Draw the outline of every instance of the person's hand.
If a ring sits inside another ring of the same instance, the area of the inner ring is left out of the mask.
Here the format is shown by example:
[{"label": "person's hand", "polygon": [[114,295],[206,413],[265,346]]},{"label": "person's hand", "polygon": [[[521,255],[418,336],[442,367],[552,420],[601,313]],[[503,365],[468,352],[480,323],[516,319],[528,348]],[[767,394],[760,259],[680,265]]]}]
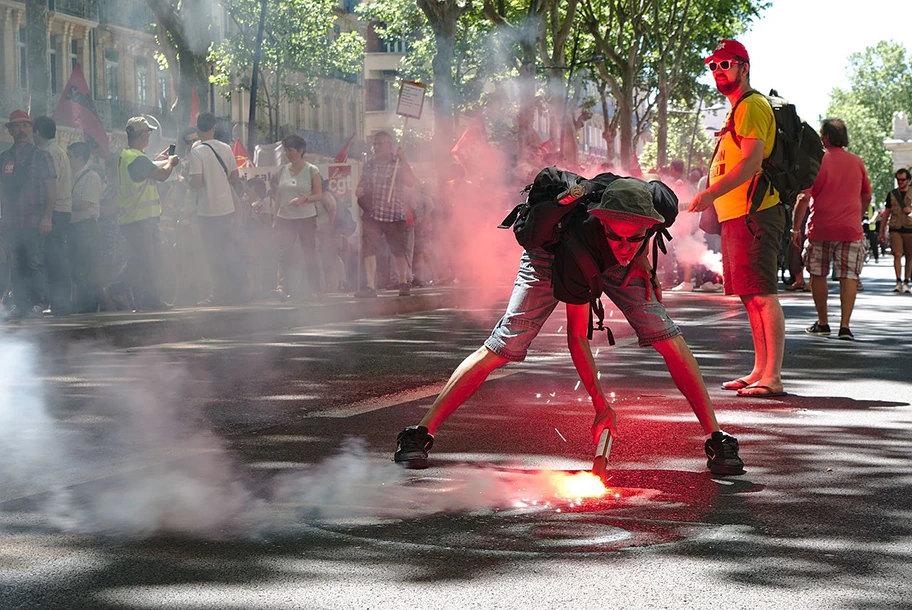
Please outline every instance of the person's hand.
[{"label": "person's hand", "polygon": [[406,161],[404,148],[400,146],[397,150],[396,153],[395,157],[401,162],[405,163]]},{"label": "person's hand", "polygon": [[792,230],[790,240],[792,245],[799,249],[802,247],[803,243],[802,235],[800,231],[796,231]]},{"label": "person's hand", "polygon": [[156,158],[154,159],[157,161],[162,161],[168,159],[169,159],[168,150],[169,149],[165,149],[165,150],[158,154]]},{"label": "person's hand", "polygon": [[41,235],[46,235],[51,232],[52,228],[52,216],[46,216],[42,218],[39,227],[39,231]]},{"label": "person's hand", "polygon": [[701,212],[709,208],[714,202],[715,198],[709,190],[707,189],[696,194],[691,202],[689,211],[693,213]]},{"label": "person's hand", "polygon": [[650,290],[654,291],[657,300],[662,303],[662,292],[661,285],[657,278],[652,275],[652,268],[645,254],[640,254],[630,263],[630,267],[623,282],[620,287],[627,287],[632,279],[636,277],[643,278],[646,291],[646,301],[651,300],[651,295]]},{"label": "person's hand", "polygon": [[598,443],[602,433],[607,427],[611,435],[616,441],[619,437],[617,430],[617,418],[616,413],[608,404],[604,396],[600,394],[592,400],[596,413],[591,429],[594,443]]},{"label": "person's hand", "polygon": [[912,214],[912,207],[907,206],[902,208],[902,212],[907,215],[908,215]]},{"label": "person's hand", "polygon": [[175,155],[172,156],[168,157],[167,156],[168,162],[168,167],[172,168],[177,166],[180,162],[180,157]]}]

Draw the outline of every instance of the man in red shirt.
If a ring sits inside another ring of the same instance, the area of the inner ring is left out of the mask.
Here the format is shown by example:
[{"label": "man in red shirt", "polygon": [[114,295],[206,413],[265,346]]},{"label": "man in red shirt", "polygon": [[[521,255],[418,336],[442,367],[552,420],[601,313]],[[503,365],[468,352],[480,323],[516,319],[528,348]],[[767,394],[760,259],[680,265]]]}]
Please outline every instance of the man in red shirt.
[{"label": "man in red shirt", "polygon": [[826,150],[819,173],[813,186],[799,196],[793,215],[792,242],[799,246],[801,222],[809,206],[810,212],[807,229],[808,242],[804,250],[804,260],[811,278],[811,287],[818,320],[805,331],[813,335],[827,335],[831,333],[827,318],[828,274],[831,264],[835,264],[835,275],[840,285],[841,318],[838,339],[854,340],[849,324],[855,301],[860,274],[864,263],[864,235],[861,220],[870,202],[872,191],[863,161],[857,156],[845,150],[849,142],[845,124],[841,119],[827,118],[821,124],[821,138]]}]

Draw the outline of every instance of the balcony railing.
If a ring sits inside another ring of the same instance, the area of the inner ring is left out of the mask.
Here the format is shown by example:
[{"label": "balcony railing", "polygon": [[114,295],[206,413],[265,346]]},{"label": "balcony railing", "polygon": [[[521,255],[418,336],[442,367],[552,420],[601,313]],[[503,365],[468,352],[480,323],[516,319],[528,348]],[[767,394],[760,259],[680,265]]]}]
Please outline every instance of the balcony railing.
[{"label": "balcony railing", "polygon": [[98,21],[99,15],[98,0],[48,0],[48,7],[49,11],[62,13],[85,19],[92,21]]}]

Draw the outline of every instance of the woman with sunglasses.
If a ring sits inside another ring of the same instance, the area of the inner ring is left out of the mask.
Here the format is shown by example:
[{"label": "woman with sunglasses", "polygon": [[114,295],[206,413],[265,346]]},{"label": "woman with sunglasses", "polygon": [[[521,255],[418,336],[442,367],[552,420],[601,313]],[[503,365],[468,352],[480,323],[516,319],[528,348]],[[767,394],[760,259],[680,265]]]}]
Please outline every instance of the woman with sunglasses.
[{"label": "woman with sunglasses", "polygon": [[[590,204],[587,214],[571,214],[565,229],[590,252],[598,263],[604,293],[625,316],[637,335],[640,346],[653,346],[663,357],[676,385],[688,401],[708,438],[705,443],[708,467],[715,475],[743,475],[743,461],[738,457],[738,439],[721,431],[697,363],[678,328],[666,313],[657,284],[653,286],[650,265],[641,251],[651,229],[665,221],[654,207],[654,198],[668,196],[678,203],[670,189],[657,181],[648,184],[635,178],[615,178],[606,188],[600,201]],[[554,265],[555,256],[544,250],[530,248],[523,253],[512,295],[506,312],[482,347],[466,358],[457,368],[419,425],[406,428],[398,436],[394,460],[408,468],[426,468],[436,429],[476,391],[492,372],[508,363],[524,360],[529,346],[558,304],[557,296],[564,281],[562,265]],[[590,313],[590,304],[578,305],[567,303],[567,338],[572,360],[596,411],[591,430],[595,441],[606,428],[617,438],[616,415],[606,399],[599,382],[588,340]]]}]

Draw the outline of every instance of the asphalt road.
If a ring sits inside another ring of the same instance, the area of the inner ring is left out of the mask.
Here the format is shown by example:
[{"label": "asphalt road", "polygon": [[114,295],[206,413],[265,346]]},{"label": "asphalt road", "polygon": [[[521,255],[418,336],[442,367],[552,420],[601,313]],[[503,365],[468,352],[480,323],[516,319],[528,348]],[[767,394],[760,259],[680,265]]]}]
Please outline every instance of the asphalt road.
[{"label": "asphalt road", "polygon": [[611,322],[619,346],[594,341],[602,382],[619,412],[621,439],[613,446],[609,490],[599,498],[583,498],[573,474],[591,466],[591,407],[578,382],[563,339],[561,314],[551,319],[526,363],[504,368],[439,430],[429,471],[404,472],[390,462],[396,431],[418,420],[455,366],[484,340],[501,306],[445,310],[237,337],[123,350],[87,343],[69,344],[54,353],[7,338],[0,357],[0,608],[213,608],[790,608],[912,608],[912,520],[911,295],[892,295],[891,266],[869,266],[853,320],[854,343],[808,336],[802,330],[815,319],[809,293],[783,295],[787,319],[786,398],[749,400],[718,389],[720,382],[748,372],[752,358],[746,318],[735,301],[715,294],[669,294],[667,304],[700,361],[723,427],[740,438],[747,475],[712,479],[705,469],[700,428],[654,350],[637,348],[625,322]]}]

